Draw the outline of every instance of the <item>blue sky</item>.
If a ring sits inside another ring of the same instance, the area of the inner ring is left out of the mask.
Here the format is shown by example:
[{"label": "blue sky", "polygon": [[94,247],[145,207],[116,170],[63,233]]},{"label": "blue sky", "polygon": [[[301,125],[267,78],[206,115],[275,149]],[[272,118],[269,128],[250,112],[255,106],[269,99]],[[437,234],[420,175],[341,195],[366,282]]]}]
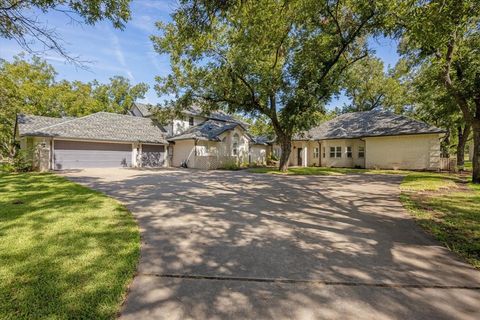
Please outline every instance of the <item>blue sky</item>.
[{"label": "blue sky", "polygon": [[[46,22],[50,28],[55,28],[65,41],[65,48],[74,56],[79,56],[82,60],[91,61],[87,65],[89,70],[83,70],[65,62],[63,58],[52,52],[42,56],[57,69],[59,79],[90,81],[96,79],[102,82],[107,82],[109,78],[115,75],[121,75],[129,78],[132,83],[145,82],[151,86],[143,102],[152,103],[157,103],[161,101],[153,88],[155,76],[168,74],[170,68],[167,56],[161,56],[154,51],[149,36],[156,33],[155,21],[167,21],[176,4],[176,0],[132,0],[131,8],[132,12],[132,19],[127,24],[123,31],[114,29],[109,22],[104,21],[92,26],[75,24],[64,14],[57,12],[50,12],[45,15],[41,14],[40,19]],[[371,44],[377,55],[384,60],[385,64],[393,66],[399,58],[396,52],[396,44],[393,40],[382,38],[377,40],[372,40]],[[14,41],[0,38],[0,57],[8,60],[23,51]],[[344,96],[331,102],[330,107],[341,106],[346,100]]]}]

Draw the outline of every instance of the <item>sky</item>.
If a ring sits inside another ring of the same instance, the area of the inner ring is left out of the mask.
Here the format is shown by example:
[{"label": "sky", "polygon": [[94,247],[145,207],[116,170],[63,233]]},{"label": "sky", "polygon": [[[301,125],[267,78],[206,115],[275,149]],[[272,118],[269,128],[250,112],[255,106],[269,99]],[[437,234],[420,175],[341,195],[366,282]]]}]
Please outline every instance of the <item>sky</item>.
[{"label": "sky", "polygon": [[[124,30],[116,30],[109,21],[101,21],[93,26],[78,24],[62,13],[58,12],[39,13],[39,18],[47,24],[49,28],[54,28],[59,35],[64,39],[64,46],[72,56],[77,56],[83,61],[88,61],[86,70],[65,62],[64,58],[53,52],[49,52],[41,56],[54,66],[58,73],[58,79],[77,80],[88,82],[96,79],[101,82],[108,82],[111,77],[119,75],[129,78],[132,84],[143,82],[148,84],[150,88],[142,102],[155,104],[161,102],[162,98],[158,96],[154,89],[155,77],[166,75],[171,71],[168,56],[162,56],[154,51],[150,35],[158,33],[154,24],[158,21],[170,22],[170,13],[176,8],[176,0],[132,0],[131,6],[132,18],[126,25]],[[383,38],[370,41],[371,47],[376,51],[376,55],[384,61],[385,66],[394,66],[398,59],[395,40]],[[24,50],[13,40],[0,38],[0,58],[10,60]],[[329,103],[330,108],[342,105],[348,101],[343,95]]]}]

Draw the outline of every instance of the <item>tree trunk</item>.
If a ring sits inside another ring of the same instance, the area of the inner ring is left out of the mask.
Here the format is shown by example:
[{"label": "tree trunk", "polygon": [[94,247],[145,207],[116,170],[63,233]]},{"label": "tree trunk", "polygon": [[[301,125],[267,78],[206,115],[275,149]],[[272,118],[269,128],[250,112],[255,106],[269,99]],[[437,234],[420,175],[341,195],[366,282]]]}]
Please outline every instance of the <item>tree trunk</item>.
[{"label": "tree trunk", "polygon": [[291,147],[292,143],[291,141],[291,137],[290,137],[283,135],[280,137],[279,135],[279,142],[281,146],[281,151],[279,169],[280,171],[284,172],[288,171],[289,159],[291,152]]},{"label": "tree trunk", "polygon": [[480,184],[480,121],[476,125],[472,125],[473,133],[473,145],[474,145],[472,165],[473,165],[472,180],[472,182],[476,184]]},{"label": "tree trunk", "polygon": [[457,157],[457,165],[461,171],[464,167],[464,162],[465,148],[467,140],[471,130],[470,126],[467,124],[465,124],[464,129],[460,125],[458,128],[458,141],[456,153]]}]

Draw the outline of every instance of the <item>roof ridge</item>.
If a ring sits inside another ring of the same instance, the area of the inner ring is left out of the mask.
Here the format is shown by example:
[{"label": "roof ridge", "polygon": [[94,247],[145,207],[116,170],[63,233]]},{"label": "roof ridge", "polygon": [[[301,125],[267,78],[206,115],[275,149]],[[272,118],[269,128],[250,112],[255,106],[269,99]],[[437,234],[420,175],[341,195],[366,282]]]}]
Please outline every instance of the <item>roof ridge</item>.
[{"label": "roof ridge", "polygon": [[99,113],[101,112],[97,112],[95,113],[94,113],[80,117],[76,117],[72,119],[48,126],[40,128],[34,131],[49,129],[56,126],[66,124],[64,123],[69,123],[77,120],[86,118]]}]

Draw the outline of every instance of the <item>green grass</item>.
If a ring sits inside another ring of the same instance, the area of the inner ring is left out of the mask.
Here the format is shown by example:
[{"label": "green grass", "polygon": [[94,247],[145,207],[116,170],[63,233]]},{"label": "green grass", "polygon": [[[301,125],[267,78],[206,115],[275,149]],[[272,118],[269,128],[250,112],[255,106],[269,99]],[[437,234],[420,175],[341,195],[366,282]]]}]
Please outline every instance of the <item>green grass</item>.
[{"label": "green grass", "polygon": [[475,267],[480,270],[480,186],[461,182],[457,177],[450,175],[443,175],[443,177],[433,176],[406,176],[401,186],[402,191],[401,200],[404,206],[423,228],[450,249],[461,256]]},{"label": "green grass", "polygon": [[28,173],[30,174],[0,174],[0,319],[111,319],[115,318],[135,271],[139,256],[140,245],[139,230],[131,214],[116,201],[106,196],[54,175]]},{"label": "green grass", "polygon": [[464,166],[464,170],[467,171],[472,171],[473,169],[472,161],[465,161]]}]

